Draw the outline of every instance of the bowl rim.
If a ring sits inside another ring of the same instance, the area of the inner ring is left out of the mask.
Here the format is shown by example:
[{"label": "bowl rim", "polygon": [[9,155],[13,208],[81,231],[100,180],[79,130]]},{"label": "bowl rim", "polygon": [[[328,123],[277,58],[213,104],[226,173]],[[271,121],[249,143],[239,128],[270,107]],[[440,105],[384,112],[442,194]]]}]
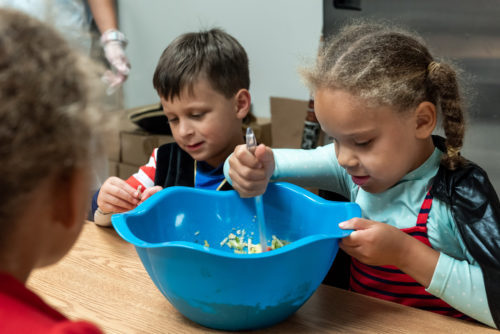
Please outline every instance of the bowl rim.
[{"label": "bowl rim", "polygon": [[[188,249],[222,257],[233,258],[249,258],[253,259],[278,255],[309,244],[329,239],[339,239],[347,236],[351,234],[354,230],[344,230],[340,229],[338,233],[322,233],[314,234],[295,240],[289,244],[274,250],[261,253],[236,253],[206,246],[190,241],[169,241],[154,243],[148,242],[138,238],[131,231],[126,221],[128,216],[139,216],[146,212],[165,196],[171,193],[179,192],[208,193],[217,196],[234,196],[235,190],[216,192],[212,190],[202,189],[190,187],[175,186],[164,189],[155,194],[142,204],[129,212],[113,214],[111,218],[113,227],[119,236],[136,247],[150,249],[166,247],[172,247]],[[318,203],[332,203],[300,187],[290,183],[284,182],[273,182],[273,187],[275,186],[289,189]],[[358,204],[351,202],[341,202],[350,206],[354,213],[359,217],[361,216],[361,211]]]}]

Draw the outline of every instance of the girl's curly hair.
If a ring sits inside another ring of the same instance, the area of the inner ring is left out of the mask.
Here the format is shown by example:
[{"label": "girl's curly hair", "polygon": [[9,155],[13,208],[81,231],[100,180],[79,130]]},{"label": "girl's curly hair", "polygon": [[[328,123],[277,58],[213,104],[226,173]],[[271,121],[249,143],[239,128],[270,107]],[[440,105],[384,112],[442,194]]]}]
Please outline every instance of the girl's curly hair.
[{"label": "girl's curly hair", "polygon": [[0,9],[0,213],[0,235],[4,235],[6,230],[11,223],[12,214],[29,204],[24,202],[24,198],[45,178],[50,175],[65,176],[71,175],[75,168],[88,167],[91,158],[101,151],[101,147],[94,132],[96,122],[99,122],[100,114],[92,105],[94,87],[96,87],[97,69],[88,59],[72,50],[60,35],[47,25],[22,13],[6,9]]},{"label": "girl's curly hair", "polygon": [[435,60],[420,37],[405,30],[380,23],[368,23],[359,22],[347,26],[337,35],[326,42],[319,55],[315,66],[311,69],[303,71],[304,79],[313,91],[319,88],[343,89],[375,106],[388,105],[401,112],[416,108],[422,101],[433,102],[441,113],[441,120],[446,138],[447,153],[443,156],[442,164],[452,170],[467,162],[459,153],[463,143],[465,129],[464,112],[456,72],[451,65]]}]

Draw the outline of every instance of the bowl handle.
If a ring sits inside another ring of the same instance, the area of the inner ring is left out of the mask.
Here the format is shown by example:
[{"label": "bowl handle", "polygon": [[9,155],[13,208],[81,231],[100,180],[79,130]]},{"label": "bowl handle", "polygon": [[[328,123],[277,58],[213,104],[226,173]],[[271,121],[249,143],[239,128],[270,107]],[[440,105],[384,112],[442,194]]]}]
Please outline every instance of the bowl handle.
[{"label": "bowl handle", "polygon": [[[347,220],[356,217],[361,217],[361,211],[360,207],[357,203],[351,202],[332,202],[326,201],[322,204],[329,210],[337,208],[342,207],[344,208],[345,212],[343,219]],[[350,229],[342,229],[339,227],[337,225],[332,235],[338,238],[342,238],[347,236],[351,234],[354,230]]]},{"label": "bowl handle", "polygon": [[111,219],[113,227],[118,234],[126,241],[136,246],[142,247],[146,247],[151,244],[136,237],[136,236],[130,229],[125,218],[126,214],[120,213],[112,215]]}]

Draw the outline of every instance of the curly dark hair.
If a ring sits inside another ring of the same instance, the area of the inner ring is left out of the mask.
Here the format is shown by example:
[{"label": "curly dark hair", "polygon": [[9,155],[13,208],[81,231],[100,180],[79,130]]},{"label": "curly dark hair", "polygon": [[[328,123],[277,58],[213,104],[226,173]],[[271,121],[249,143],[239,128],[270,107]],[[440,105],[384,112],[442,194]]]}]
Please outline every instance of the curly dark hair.
[{"label": "curly dark hair", "polygon": [[68,176],[73,172],[75,168],[88,167],[91,158],[102,149],[93,133],[100,114],[90,102],[95,81],[91,80],[92,64],[88,59],[73,51],[57,32],[45,24],[25,14],[12,10],[0,9],[0,176],[0,236],[5,238],[6,230],[12,223],[13,214],[30,204],[23,201],[44,179],[51,175]]},{"label": "curly dark hair", "polygon": [[359,22],[347,26],[337,35],[328,40],[320,52],[315,66],[311,69],[302,72],[305,80],[312,90],[323,88],[343,89],[365,100],[372,105],[388,105],[402,112],[416,108],[422,101],[433,102],[441,112],[442,124],[446,138],[447,151],[442,160],[443,165],[452,170],[467,162],[459,153],[462,146],[465,130],[464,111],[456,71],[451,65],[435,60],[420,37],[403,29],[380,23],[371,23]]}]

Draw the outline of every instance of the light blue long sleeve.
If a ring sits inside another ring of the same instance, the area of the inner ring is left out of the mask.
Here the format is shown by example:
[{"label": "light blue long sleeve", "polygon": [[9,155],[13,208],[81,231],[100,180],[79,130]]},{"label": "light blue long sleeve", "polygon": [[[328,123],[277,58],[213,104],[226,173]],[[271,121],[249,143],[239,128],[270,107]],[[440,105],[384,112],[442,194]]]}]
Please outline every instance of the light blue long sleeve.
[{"label": "light blue long sleeve", "polygon": [[[366,192],[353,183],[350,177],[336,161],[334,145],[330,144],[313,150],[273,149],[276,166],[271,180],[289,181],[305,187],[317,187],[339,193],[360,205],[363,217],[372,220],[387,223],[401,229],[416,226],[417,216],[425,196],[427,185],[436,174],[440,164],[441,152],[436,149],[430,158],[417,169],[408,174],[394,186],[382,193],[374,194]],[[445,203],[434,198],[427,225],[429,241],[434,249],[441,253],[431,281],[427,291],[442,299],[461,312],[490,326],[495,327],[488,304],[482,272],[478,264],[465,247],[449,208]],[[228,165],[225,169],[226,178],[228,169]]]}]

